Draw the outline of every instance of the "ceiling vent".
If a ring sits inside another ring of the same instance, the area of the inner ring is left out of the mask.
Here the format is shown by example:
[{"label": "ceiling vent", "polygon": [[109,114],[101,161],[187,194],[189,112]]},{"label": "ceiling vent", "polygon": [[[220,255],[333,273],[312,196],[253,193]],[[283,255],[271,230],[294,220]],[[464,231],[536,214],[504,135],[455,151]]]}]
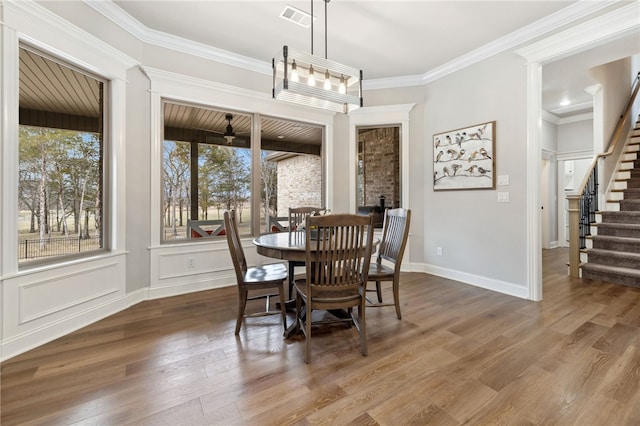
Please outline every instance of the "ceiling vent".
[{"label": "ceiling vent", "polygon": [[306,12],[296,8],[290,5],[286,5],[280,16],[282,18],[288,21],[292,22],[305,28],[309,28],[311,24],[311,15]]}]

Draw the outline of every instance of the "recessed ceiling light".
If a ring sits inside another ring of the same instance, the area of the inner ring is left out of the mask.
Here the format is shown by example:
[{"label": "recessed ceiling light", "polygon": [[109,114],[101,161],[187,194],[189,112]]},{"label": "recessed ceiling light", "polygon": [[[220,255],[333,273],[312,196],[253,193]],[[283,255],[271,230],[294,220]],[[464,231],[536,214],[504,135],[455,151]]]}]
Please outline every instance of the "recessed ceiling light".
[{"label": "recessed ceiling light", "polygon": [[560,102],[560,106],[567,106],[571,104],[570,100],[566,99],[564,99]]},{"label": "recessed ceiling light", "polygon": [[280,139],[284,139],[285,136],[283,135],[277,135],[277,138]]},{"label": "recessed ceiling light", "polygon": [[288,21],[292,22],[305,28],[309,28],[311,24],[311,15],[308,13],[290,5],[286,5],[283,11],[281,12],[280,17]]}]

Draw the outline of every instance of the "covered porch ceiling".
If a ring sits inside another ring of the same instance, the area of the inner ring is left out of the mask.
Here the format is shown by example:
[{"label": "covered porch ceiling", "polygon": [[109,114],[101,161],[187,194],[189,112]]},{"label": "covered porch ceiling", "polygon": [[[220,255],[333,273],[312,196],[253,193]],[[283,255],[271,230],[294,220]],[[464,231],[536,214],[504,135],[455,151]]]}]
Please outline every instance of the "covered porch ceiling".
[{"label": "covered porch ceiling", "polygon": [[[101,81],[85,72],[60,63],[54,59],[25,46],[20,49],[19,77],[20,87],[20,100],[19,123],[25,125],[91,132],[100,132]],[[232,114],[231,124],[236,135],[232,145],[238,147],[250,147],[251,115],[231,111],[217,110],[212,107],[199,106],[167,101],[164,108],[164,138],[170,140],[227,145],[223,135],[228,123],[225,115]],[[302,153],[320,155],[323,135],[322,127],[273,117],[261,116],[261,146],[263,150]]]}]

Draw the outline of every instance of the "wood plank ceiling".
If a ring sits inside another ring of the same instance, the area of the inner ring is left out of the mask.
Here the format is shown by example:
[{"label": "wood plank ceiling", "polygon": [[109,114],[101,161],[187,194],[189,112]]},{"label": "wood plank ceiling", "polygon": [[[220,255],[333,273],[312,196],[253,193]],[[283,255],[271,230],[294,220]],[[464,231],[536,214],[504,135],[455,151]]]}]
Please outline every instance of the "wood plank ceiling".
[{"label": "wood plank ceiling", "polygon": [[[20,47],[19,59],[20,124],[95,132],[99,131],[101,81],[79,70],[58,62],[26,47]],[[182,104],[177,102],[166,102],[164,109],[165,132],[167,139],[174,139],[204,143],[227,144],[223,136],[228,123],[225,117],[229,112],[233,116],[231,124],[236,135],[233,146],[248,147],[251,130],[252,115],[228,111],[218,110],[208,107]],[[321,126],[265,116],[261,116],[261,136],[263,149],[291,152],[299,152],[319,155],[323,136]]]}]

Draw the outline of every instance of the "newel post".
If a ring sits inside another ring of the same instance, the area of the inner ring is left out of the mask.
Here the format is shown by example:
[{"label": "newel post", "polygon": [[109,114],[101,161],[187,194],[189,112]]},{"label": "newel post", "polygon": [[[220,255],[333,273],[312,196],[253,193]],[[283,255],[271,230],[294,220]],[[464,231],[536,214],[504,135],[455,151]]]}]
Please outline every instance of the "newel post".
[{"label": "newel post", "polygon": [[569,275],[574,278],[579,278],[580,276],[579,270],[580,260],[580,233],[579,229],[580,211],[580,201],[581,197],[578,195],[567,195],[568,205],[569,235]]}]

